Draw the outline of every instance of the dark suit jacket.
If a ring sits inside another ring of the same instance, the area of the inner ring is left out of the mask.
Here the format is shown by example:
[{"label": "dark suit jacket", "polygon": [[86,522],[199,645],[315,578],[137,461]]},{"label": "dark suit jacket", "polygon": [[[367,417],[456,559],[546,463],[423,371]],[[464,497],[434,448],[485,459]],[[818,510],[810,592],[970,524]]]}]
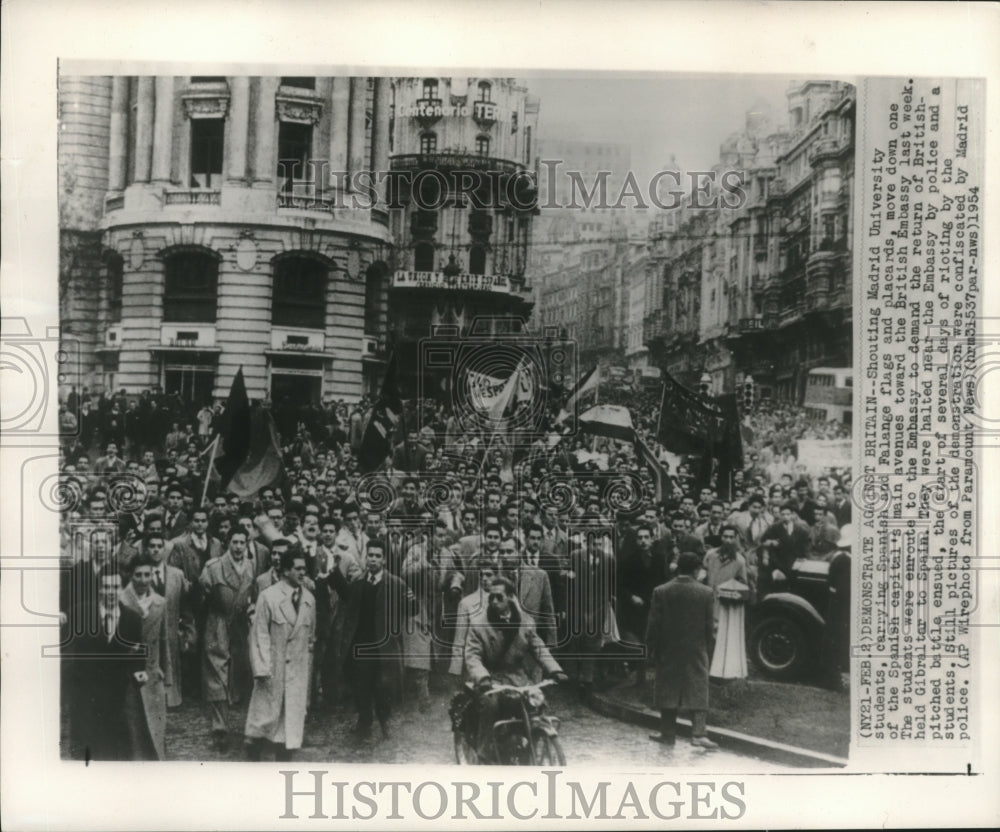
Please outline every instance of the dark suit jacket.
[{"label": "dark suit jacket", "polygon": [[817,505],[810,497],[803,501],[796,500],[797,512],[802,521],[811,526],[815,523],[815,516],[817,509]]},{"label": "dark suit jacket", "polygon": [[125,760],[129,758],[129,738],[125,713],[125,698],[129,684],[135,684],[132,674],[145,668],[145,659],[137,651],[142,639],[142,621],[136,617],[119,615],[115,638],[109,641],[102,631],[103,625],[96,600],[89,610],[90,616],[83,627],[63,648],[62,663],[69,709],[69,727],[70,747],[67,755],[75,759],[112,760]]},{"label": "dark suit jacket", "polygon": [[667,565],[671,575],[676,567],[677,556],[685,551],[693,552],[703,559],[706,552],[705,543],[699,538],[689,534],[676,535],[671,531],[661,540],[666,551]]},{"label": "dark suit jacket", "polygon": [[[365,650],[370,656],[373,651],[384,657],[402,658],[402,625],[411,603],[408,599],[413,597],[403,580],[383,569],[382,577],[377,585],[374,597],[375,613],[374,642],[364,642]],[[339,569],[332,569],[329,576],[329,583],[346,603],[345,626],[345,640],[352,648],[361,645],[357,637],[362,613],[363,584],[367,579],[367,571],[349,581]]]},{"label": "dark suit jacket", "polygon": [[167,511],[164,512],[163,529],[164,535],[167,540],[172,540],[177,538],[184,534],[189,529],[189,518],[183,509],[176,515],[171,525]]},{"label": "dark suit jacket", "polygon": [[174,540],[168,558],[168,564],[184,571],[185,578],[192,584],[196,586],[205,564],[210,560],[222,556],[222,544],[216,539],[206,534],[208,546],[206,551],[199,551],[194,545],[192,535],[190,531]]},{"label": "dark suit jacket", "polygon": [[852,505],[851,500],[847,499],[839,508],[832,503],[829,510],[833,512],[837,520],[839,526],[843,526],[852,522]]},{"label": "dark suit jacket", "polygon": [[776,540],[780,545],[764,549],[768,552],[769,564],[769,569],[781,569],[787,577],[791,578],[791,568],[796,560],[806,556],[810,543],[810,535],[807,529],[798,524],[794,525],[791,535],[786,529],[782,522],[777,522],[769,528],[762,538],[762,544],[770,540]]},{"label": "dark suit jacket", "polygon": [[[632,543],[624,551],[619,563],[618,580],[618,616],[623,628],[637,639],[643,639],[652,594],[655,587],[667,581],[669,573],[663,548],[654,544],[648,553],[643,553],[636,544]],[[643,600],[642,606],[633,604],[631,596],[637,596]]]}]

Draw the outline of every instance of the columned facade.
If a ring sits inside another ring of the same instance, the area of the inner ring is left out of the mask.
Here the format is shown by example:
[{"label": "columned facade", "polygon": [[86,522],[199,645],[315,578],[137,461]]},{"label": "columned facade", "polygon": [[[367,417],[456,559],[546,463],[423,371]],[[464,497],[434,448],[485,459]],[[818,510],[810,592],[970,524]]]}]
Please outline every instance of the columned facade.
[{"label": "columned facade", "polygon": [[[86,383],[135,393],[158,385],[191,401],[225,398],[236,370],[241,367],[252,399],[355,400],[381,375],[387,331],[387,294],[391,241],[385,207],[345,199],[343,179],[331,186],[328,172],[348,169],[356,173],[388,166],[389,84],[388,78],[144,77],[64,80],[59,92],[100,84],[104,149],[95,160],[104,172],[91,221],[98,238],[99,267],[86,308],[93,313],[95,350],[85,356]],[[75,285],[62,295],[62,317],[71,322],[85,317]]]}]

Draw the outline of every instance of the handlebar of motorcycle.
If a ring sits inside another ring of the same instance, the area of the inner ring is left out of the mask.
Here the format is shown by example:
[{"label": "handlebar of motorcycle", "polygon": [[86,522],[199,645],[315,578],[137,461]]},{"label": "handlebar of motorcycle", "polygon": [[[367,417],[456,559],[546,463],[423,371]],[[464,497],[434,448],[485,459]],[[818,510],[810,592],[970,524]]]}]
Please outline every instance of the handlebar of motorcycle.
[{"label": "handlebar of motorcycle", "polygon": [[538,689],[557,684],[555,680],[551,679],[547,679],[538,683],[524,686],[504,685],[494,686],[480,692],[484,695],[498,693],[504,691],[525,691],[533,689]]}]

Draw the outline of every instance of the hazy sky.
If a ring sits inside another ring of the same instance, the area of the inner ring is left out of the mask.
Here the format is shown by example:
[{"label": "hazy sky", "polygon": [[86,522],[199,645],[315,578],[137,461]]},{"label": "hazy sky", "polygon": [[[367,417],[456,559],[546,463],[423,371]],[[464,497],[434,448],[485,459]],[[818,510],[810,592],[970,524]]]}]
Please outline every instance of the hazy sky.
[{"label": "hazy sky", "polygon": [[633,169],[647,174],[663,167],[673,154],[681,170],[709,169],[718,159],[719,145],[727,136],[742,129],[746,112],[759,103],[770,104],[776,128],[787,125],[786,91],[792,79],[778,76],[630,76],[617,74],[600,76],[531,77],[524,80],[530,93],[541,99],[538,135],[542,143],[548,138],[619,142],[631,145]]}]

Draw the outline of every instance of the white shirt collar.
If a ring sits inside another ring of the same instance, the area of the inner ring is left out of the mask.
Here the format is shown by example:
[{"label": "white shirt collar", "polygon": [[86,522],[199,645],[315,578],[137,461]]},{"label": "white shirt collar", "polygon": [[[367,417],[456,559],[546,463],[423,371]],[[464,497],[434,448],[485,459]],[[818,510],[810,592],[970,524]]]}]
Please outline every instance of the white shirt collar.
[{"label": "white shirt collar", "polygon": [[142,610],[144,616],[148,613],[149,609],[153,602],[154,593],[151,591],[144,596],[140,596],[137,592],[136,595],[139,605]]}]

